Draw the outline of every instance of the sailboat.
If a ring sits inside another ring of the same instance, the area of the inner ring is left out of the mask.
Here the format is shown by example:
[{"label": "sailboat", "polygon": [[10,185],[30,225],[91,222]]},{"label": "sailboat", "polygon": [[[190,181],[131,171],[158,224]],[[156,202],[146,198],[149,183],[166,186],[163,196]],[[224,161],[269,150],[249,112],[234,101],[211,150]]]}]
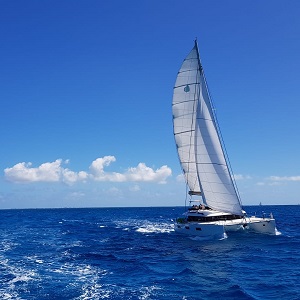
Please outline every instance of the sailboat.
[{"label": "sailboat", "polygon": [[177,76],[174,88],[172,107],[174,136],[180,162],[187,186],[187,194],[190,198],[190,204],[183,217],[176,219],[175,232],[204,237],[226,237],[226,232],[233,231],[246,230],[270,234],[276,234],[276,226],[274,216],[266,217],[248,216],[242,208],[240,197],[234,179],[226,153],[224,144],[207,84],[200,58],[197,41],[196,39],[194,46],[183,62]]}]

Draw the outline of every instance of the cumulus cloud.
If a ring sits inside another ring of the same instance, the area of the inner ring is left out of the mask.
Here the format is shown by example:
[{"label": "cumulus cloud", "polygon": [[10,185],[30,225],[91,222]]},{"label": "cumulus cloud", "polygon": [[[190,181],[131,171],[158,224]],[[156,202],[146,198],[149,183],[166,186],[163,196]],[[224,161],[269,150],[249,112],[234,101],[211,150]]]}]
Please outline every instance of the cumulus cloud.
[{"label": "cumulus cloud", "polygon": [[110,172],[106,172],[104,169],[117,159],[113,156],[105,156],[101,158],[98,158],[92,162],[89,168],[89,172],[82,171],[76,172],[64,167],[63,164],[69,164],[69,159],[63,162],[60,158],[53,162],[44,163],[37,167],[32,167],[32,163],[24,163],[26,162],[19,163],[12,167],[4,169],[5,177],[8,181],[20,183],[39,182],[63,182],[68,184],[72,184],[76,182],[89,180],[100,181],[123,182],[131,181],[132,182],[151,182],[166,183],[166,179],[170,176],[172,172],[170,168],[166,166],[163,166],[155,170],[149,167],[147,167],[145,163],[139,163],[137,167],[129,167],[124,173]]},{"label": "cumulus cloud", "polygon": [[154,170],[152,168],[148,167],[143,163],[139,163],[137,167],[133,168],[129,168],[127,172],[124,174],[127,180],[125,181],[154,181],[162,184],[166,182],[166,178],[170,176],[172,172],[170,168],[169,168],[165,165],[158,169]]},{"label": "cumulus cloud", "polygon": [[90,174],[96,178],[101,177],[105,174],[104,172],[104,168],[105,166],[109,166],[111,162],[115,162],[116,160],[114,156],[106,156],[102,158],[96,158],[98,159],[94,160],[90,166]]},{"label": "cumulus cloud", "polygon": [[[27,182],[57,182],[61,181],[67,183],[72,183],[77,181],[84,180],[88,177],[87,173],[82,171],[77,173],[72,171],[67,168],[62,167],[63,161],[60,159],[55,160],[57,161],[44,163],[37,167],[32,167],[32,163],[27,163],[23,162],[17,164],[11,168],[6,168],[4,171],[6,179],[12,182],[26,183]],[[64,161],[65,164],[70,161]]]}]

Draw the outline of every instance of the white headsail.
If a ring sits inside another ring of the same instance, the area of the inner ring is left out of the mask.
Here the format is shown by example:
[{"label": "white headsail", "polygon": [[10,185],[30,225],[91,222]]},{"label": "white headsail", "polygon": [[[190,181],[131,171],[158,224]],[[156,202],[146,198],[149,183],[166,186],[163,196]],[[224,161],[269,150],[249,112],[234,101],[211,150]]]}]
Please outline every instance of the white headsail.
[{"label": "white headsail", "polygon": [[201,194],[205,203],[211,208],[222,211],[241,215],[242,211],[240,203],[225,157],[217,127],[199,56],[197,42],[195,42],[195,46],[185,59],[178,73],[174,89],[172,110],[173,108],[173,124],[175,140],[181,165],[191,194]]}]

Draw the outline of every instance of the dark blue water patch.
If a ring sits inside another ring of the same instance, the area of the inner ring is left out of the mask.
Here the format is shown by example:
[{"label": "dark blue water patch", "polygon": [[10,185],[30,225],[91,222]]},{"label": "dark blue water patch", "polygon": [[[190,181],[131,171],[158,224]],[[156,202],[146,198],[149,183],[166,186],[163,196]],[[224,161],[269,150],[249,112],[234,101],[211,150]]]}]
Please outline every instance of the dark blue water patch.
[{"label": "dark blue water patch", "polygon": [[[268,299],[300,299],[299,277],[300,273],[300,234],[299,230],[300,206],[264,207],[275,216],[278,228],[282,234],[277,236],[244,233],[229,233],[227,239],[220,241],[202,241],[174,233],[173,220],[185,210],[182,208],[136,208],[13,210],[0,210],[0,298],[5,299],[179,299]],[[253,213],[262,207],[250,207],[246,209]]]},{"label": "dark blue water patch", "polygon": [[237,285],[232,285],[234,286],[230,286],[225,290],[221,293],[220,292],[220,291],[209,293],[208,298],[211,299],[243,299],[247,300],[260,299],[255,296],[256,295],[250,295],[252,294],[244,290],[241,286]]}]

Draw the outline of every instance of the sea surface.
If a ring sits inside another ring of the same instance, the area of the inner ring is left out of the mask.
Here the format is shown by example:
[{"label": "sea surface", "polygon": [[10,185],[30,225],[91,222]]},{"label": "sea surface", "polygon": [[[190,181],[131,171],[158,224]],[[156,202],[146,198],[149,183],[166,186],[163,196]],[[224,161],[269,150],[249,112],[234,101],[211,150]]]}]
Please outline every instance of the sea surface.
[{"label": "sea surface", "polygon": [[187,300],[200,299],[300,299],[300,205],[293,206],[246,206],[247,213],[272,212],[277,221],[277,227],[281,234],[274,236],[245,232],[228,234],[227,240],[202,240],[175,233],[173,221],[185,211],[182,207],[139,208],[103,208],[57,209],[0,210],[0,299],[181,299]]}]

